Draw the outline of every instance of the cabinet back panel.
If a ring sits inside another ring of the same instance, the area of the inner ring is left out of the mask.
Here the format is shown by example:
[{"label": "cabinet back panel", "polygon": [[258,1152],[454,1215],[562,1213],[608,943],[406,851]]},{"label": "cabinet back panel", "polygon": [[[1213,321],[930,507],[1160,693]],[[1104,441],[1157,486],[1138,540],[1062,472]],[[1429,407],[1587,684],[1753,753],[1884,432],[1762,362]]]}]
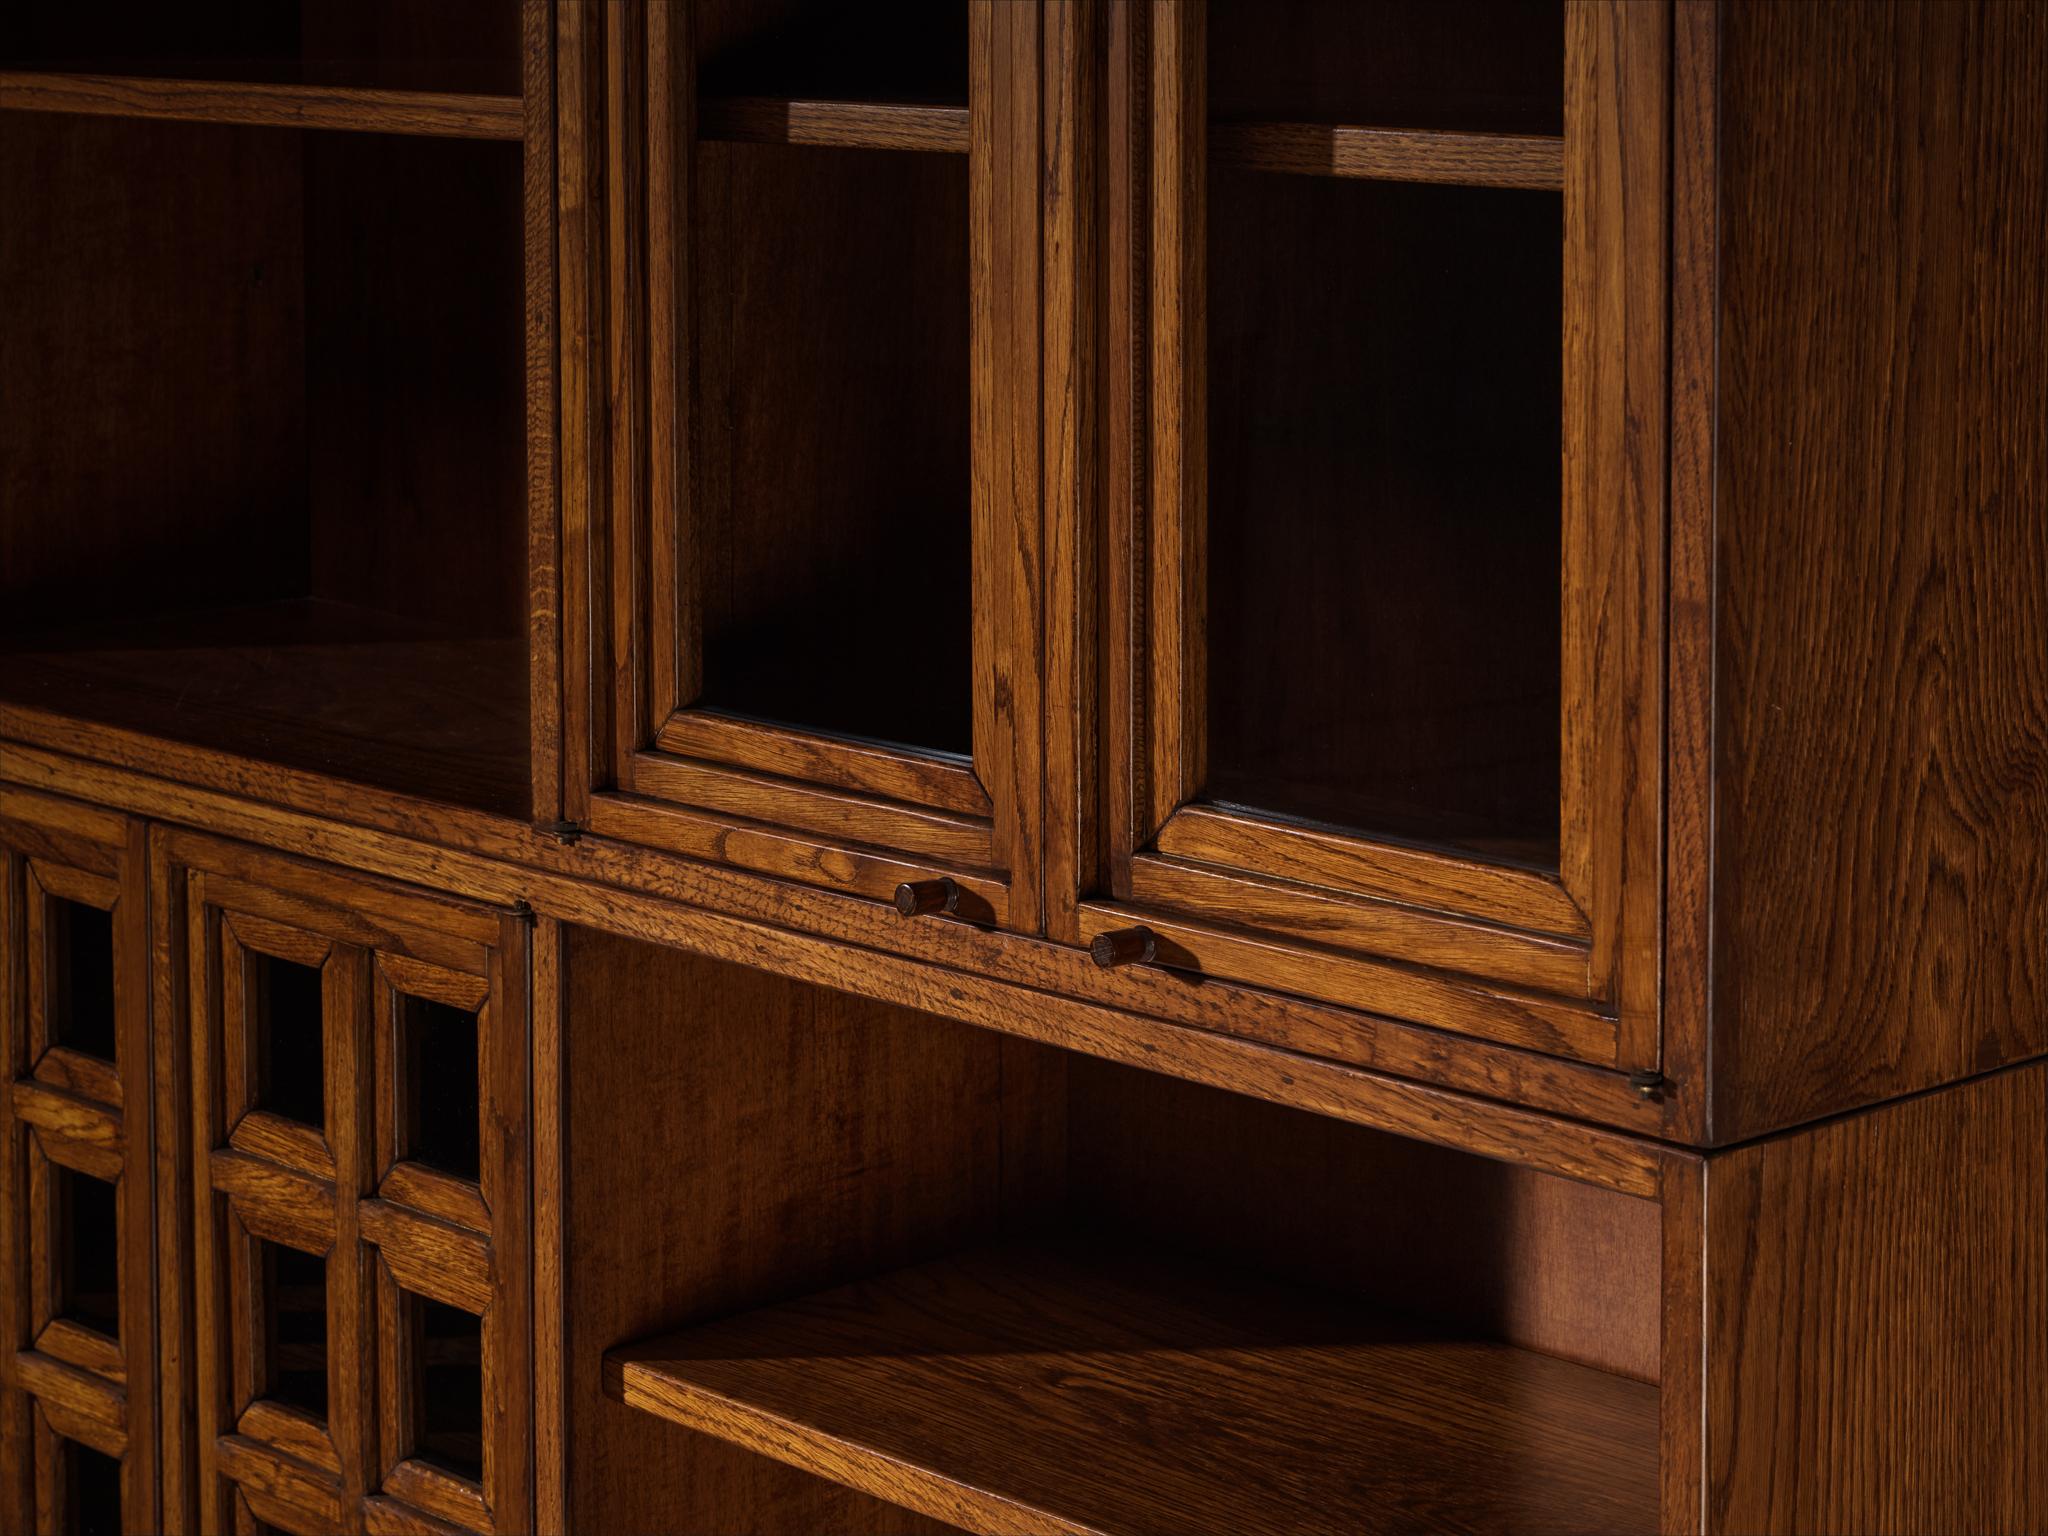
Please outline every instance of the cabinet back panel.
[{"label": "cabinet back panel", "polygon": [[177,0],[29,1],[9,8],[0,26],[0,58],[8,66],[175,78],[276,82],[517,95],[521,88],[518,5],[512,0]]},{"label": "cabinet back panel", "polygon": [[1553,194],[1218,171],[1209,185],[1208,799],[1555,868],[1558,849],[1561,529],[1561,201]]},{"label": "cabinet back panel", "polygon": [[526,518],[521,153],[516,145],[355,134],[311,134],[305,138],[309,447],[313,595],[451,625],[469,634],[520,635],[525,631]]},{"label": "cabinet back panel", "polygon": [[1210,107],[1213,120],[1262,120],[1559,134],[1563,129],[1563,0],[1210,0]]},{"label": "cabinet back panel", "polygon": [[893,0],[887,5],[851,5],[842,0],[696,0],[694,36],[700,63],[699,87],[702,94],[967,104],[968,0]]},{"label": "cabinet back panel", "polygon": [[112,616],[137,605],[186,606],[303,593],[307,579],[303,224],[299,136],[207,125],[121,121],[0,112],[0,402],[0,626],[12,630]]},{"label": "cabinet back panel", "polygon": [[696,244],[700,334],[722,337],[700,375],[693,446],[698,457],[694,578],[702,595],[704,693],[698,703],[760,718],[966,756],[972,749],[969,299],[966,158],[952,155],[703,144],[699,147]]}]

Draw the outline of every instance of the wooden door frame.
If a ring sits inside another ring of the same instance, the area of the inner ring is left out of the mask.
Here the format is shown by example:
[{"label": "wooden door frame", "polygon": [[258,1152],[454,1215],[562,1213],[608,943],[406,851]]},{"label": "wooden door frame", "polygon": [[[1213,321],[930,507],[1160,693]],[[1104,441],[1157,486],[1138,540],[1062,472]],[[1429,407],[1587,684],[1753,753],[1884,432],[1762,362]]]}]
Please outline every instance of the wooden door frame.
[{"label": "wooden door frame", "polygon": [[900,882],[949,875],[961,889],[960,917],[1033,932],[1041,926],[1043,537],[1040,525],[1038,171],[1041,149],[1038,8],[965,0],[970,5],[969,192],[972,289],[973,751],[972,764],[698,709],[702,678],[691,626],[690,502],[702,478],[692,462],[687,388],[694,335],[687,218],[695,117],[687,6],[565,7],[560,50],[564,114],[582,114],[580,128],[563,127],[566,231],[585,251],[585,281],[564,302],[564,408],[606,465],[565,524],[567,581],[588,583],[590,606],[564,624],[567,675],[588,690],[564,709],[567,733],[588,732],[589,752],[569,741],[563,815],[577,827],[886,900]]},{"label": "wooden door frame", "polygon": [[[532,1368],[527,979],[528,917],[176,829],[157,828],[149,839],[161,1027],[181,1038],[173,1086],[185,1095],[178,1129],[190,1185],[176,1245],[191,1265],[189,1396],[194,1408],[197,1529],[229,1529],[237,1498],[270,1523],[321,1522],[354,1530],[369,1513],[388,1525],[430,1518],[468,1531],[525,1530],[532,1524]],[[396,1090],[392,989],[478,1010],[480,1178],[474,1186],[399,1158],[391,1100]],[[322,966],[326,1126],[323,1135],[249,1108],[233,1055],[240,990],[230,960],[248,948]],[[477,1314],[483,1351],[484,1481],[476,1486],[398,1453],[408,1433],[409,1358],[394,1313],[404,1292]],[[321,1429],[253,1392],[253,1240],[327,1253],[330,1413]]]},{"label": "wooden door frame", "polygon": [[[1199,7],[1112,0],[1099,214],[1108,246],[1101,276],[1104,476],[1101,615],[1058,620],[1075,634],[1099,622],[1101,830],[1073,838],[1080,899],[1054,916],[1054,931],[1076,941],[1145,921],[1168,962],[1625,1069],[1657,1066],[1662,839],[1670,17],[1668,7],[1568,0],[1563,193],[1566,244],[1560,866],[1557,877],[1379,840],[1299,827],[1194,801],[1202,786],[1205,477],[1202,471],[1205,133],[1203,18]],[[1086,730],[1095,723],[1076,706],[1058,728]]]},{"label": "wooden door frame", "polygon": [[[58,1495],[46,1485],[64,1438],[119,1460],[124,1525],[153,1530],[175,1508],[182,1443],[174,1400],[159,1394],[159,1315],[165,1300],[175,1305],[179,1277],[158,1263],[155,1217],[171,1181],[157,1172],[149,976],[150,904],[142,823],[95,808],[6,788],[0,792],[0,1134],[0,1369],[0,1522],[38,1530],[59,1512]],[[98,908],[111,914],[116,1061],[108,1063],[50,1042],[43,912],[51,896]],[[51,1181],[57,1168],[114,1186],[118,1340],[50,1315],[55,1295]],[[167,1329],[161,1353],[169,1359],[176,1346]]]}]

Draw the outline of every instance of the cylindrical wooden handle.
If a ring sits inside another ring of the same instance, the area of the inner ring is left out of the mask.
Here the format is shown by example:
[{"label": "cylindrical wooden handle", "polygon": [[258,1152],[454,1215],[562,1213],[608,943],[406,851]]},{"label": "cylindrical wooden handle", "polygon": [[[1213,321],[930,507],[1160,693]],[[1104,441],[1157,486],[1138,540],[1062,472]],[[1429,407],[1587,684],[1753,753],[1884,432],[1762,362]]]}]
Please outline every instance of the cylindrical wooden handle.
[{"label": "cylindrical wooden handle", "polygon": [[1157,937],[1148,929],[1141,926],[1098,934],[1091,942],[1090,951],[1095,964],[1103,968],[1113,968],[1133,963],[1150,963],[1157,957]]},{"label": "cylindrical wooden handle", "polygon": [[960,893],[957,883],[949,877],[898,884],[894,894],[894,906],[901,916],[908,917],[938,912],[950,913],[956,911]]}]

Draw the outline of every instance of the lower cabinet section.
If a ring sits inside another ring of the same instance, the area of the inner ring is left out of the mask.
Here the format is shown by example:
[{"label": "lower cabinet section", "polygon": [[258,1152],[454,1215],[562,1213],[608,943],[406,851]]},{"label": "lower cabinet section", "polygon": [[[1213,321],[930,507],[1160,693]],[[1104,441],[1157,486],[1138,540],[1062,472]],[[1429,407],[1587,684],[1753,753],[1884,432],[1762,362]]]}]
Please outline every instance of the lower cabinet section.
[{"label": "lower cabinet section", "polygon": [[[631,937],[383,880],[0,787],[0,1531],[705,1536],[986,1533],[2031,1531],[2048,1523],[2048,1065],[2034,1063],[1759,1142],[1697,1152],[1395,1082],[1317,1111],[1264,1098],[1294,1090],[1284,1075],[1213,1071],[1214,1054],[1111,1062],[1096,1039],[1028,1039],[784,975],[774,947],[666,948],[654,907],[617,913]],[[508,885],[474,860],[454,871],[501,898]]]},{"label": "lower cabinet section", "polygon": [[1659,1203],[649,945],[572,930],[565,953],[567,1440],[567,1529],[743,1533],[887,1530],[1221,1532],[1393,1529],[1647,1531],[1658,1525],[1661,1230]]}]

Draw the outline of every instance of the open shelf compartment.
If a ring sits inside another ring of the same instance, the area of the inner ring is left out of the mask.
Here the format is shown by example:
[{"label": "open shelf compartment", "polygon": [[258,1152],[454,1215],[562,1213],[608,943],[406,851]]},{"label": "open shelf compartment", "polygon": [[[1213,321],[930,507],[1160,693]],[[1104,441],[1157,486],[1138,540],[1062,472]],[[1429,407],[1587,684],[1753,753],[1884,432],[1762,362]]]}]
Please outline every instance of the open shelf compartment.
[{"label": "open shelf compartment", "polygon": [[0,486],[0,698],[205,747],[515,816],[529,803],[525,553],[527,522],[522,150],[518,144],[13,112],[0,116],[0,285],[12,300],[0,321]]},{"label": "open shelf compartment", "polygon": [[574,1373],[567,1431],[572,1524],[701,1532],[827,1529],[1109,1532],[1402,1529],[1643,1530],[1657,1521],[1659,1207],[1654,1202],[632,941],[571,932],[565,1282]]}]

